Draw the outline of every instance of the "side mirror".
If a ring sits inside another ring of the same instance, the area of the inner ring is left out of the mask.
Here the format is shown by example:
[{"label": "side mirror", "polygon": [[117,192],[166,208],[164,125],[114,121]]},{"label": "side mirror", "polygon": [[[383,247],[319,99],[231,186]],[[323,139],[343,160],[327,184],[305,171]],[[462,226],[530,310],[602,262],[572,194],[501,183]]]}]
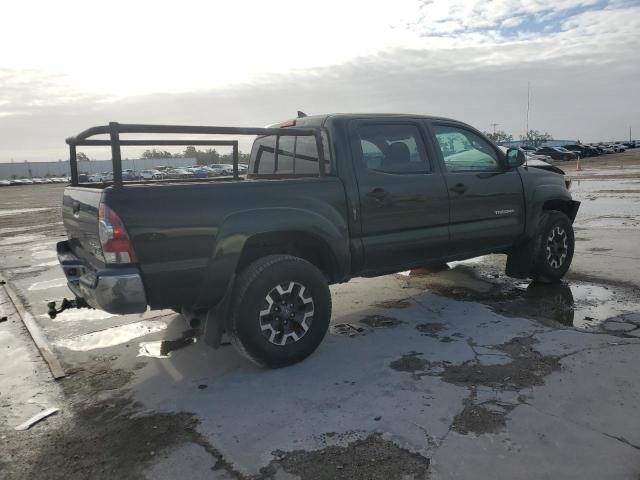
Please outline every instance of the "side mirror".
[{"label": "side mirror", "polygon": [[509,168],[516,168],[524,164],[526,160],[526,156],[524,152],[520,149],[516,148],[509,148],[506,153],[507,161]]}]

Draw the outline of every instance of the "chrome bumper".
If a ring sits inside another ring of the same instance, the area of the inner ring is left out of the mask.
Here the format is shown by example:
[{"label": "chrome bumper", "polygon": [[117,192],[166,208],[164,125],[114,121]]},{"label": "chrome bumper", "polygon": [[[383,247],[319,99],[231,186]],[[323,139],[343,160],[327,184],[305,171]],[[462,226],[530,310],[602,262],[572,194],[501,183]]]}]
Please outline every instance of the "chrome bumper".
[{"label": "chrome bumper", "polygon": [[98,271],[94,271],[84,265],[80,259],[71,251],[68,241],[64,241],[57,244],[58,259],[68,281],[68,286],[75,295],[85,300],[91,307],[115,314],[144,313],[147,308],[146,296],[141,276],[137,267],[107,268]]}]

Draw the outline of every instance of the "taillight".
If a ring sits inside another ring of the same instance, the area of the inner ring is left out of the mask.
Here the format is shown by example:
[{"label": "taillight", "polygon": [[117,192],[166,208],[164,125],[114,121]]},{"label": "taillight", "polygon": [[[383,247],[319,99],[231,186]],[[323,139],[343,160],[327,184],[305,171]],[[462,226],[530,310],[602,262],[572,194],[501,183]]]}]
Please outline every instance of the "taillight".
[{"label": "taillight", "polygon": [[106,263],[115,264],[125,264],[138,262],[130,239],[123,223],[115,211],[102,202],[99,207],[99,237]]}]

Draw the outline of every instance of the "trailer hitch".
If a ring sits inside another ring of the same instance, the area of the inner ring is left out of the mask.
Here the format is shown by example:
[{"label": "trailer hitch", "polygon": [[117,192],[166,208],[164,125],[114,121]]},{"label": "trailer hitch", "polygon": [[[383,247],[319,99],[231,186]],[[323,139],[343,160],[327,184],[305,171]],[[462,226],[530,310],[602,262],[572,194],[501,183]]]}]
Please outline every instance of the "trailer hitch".
[{"label": "trailer hitch", "polygon": [[51,319],[55,319],[57,315],[67,309],[74,308],[80,309],[81,308],[92,308],[84,299],[76,297],[76,299],[70,300],[66,298],[63,299],[60,305],[60,308],[56,309],[56,301],[48,302],[48,314]]}]

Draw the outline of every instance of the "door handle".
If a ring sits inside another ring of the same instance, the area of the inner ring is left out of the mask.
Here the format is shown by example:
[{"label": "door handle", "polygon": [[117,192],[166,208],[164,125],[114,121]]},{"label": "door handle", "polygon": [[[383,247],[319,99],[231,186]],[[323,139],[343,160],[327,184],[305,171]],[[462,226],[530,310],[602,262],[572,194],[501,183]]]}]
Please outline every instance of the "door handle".
[{"label": "door handle", "polygon": [[451,190],[451,191],[459,194],[463,194],[467,189],[467,188],[464,184],[460,183],[459,183],[449,189]]},{"label": "door handle", "polygon": [[368,196],[377,199],[381,199],[385,197],[388,193],[382,188],[378,187],[376,188],[375,188],[366,195]]}]

